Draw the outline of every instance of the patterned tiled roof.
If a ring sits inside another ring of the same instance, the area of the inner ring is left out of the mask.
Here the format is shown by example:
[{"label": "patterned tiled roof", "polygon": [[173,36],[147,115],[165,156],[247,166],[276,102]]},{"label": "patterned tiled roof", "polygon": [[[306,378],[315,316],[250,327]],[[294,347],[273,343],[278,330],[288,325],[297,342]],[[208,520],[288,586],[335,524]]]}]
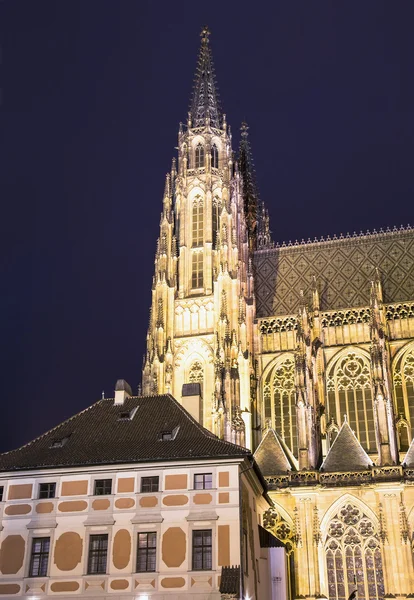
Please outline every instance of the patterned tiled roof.
[{"label": "patterned tiled roof", "polygon": [[365,470],[373,465],[372,461],[361,445],[348,423],[345,420],[327,455],[321,467],[321,471],[328,472],[335,472],[356,471]]},{"label": "patterned tiled roof", "polygon": [[[15,450],[0,455],[0,471],[18,470],[64,466],[68,467],[170,460],[230,457],[240,457],[252,455],[249,450],[221,440],[197,423],[171,395],[144,397],[129,397],[120,405],[114,405],[114,399],[103,399],[24,446]],[[161,433],[174,431],[173,440],[161,441]],[[134,418],[125,418],[129,413]]]},{"label": "patterned tiled roof", "polygon": [[254,259],[256,302],[258,317],[296,314],[300,305],[300,290],[304,290],[306,296],[309,292],[312,278],[315,275],[320,294],[321,310],[330,310],[369,305],[370,282],[374,277],[377,267],[381,277],[385,304],[409,300],[414,298],[414,228],[408,227],[390,231],[335,238],[312,242],[283,246],[255,252]]},{"label": "patterned tiled roof", "polygon": [[295,460],[284,442],[277,432],[273,429],[268,429],[257,449],[254,455],[256,461],[262,473],[265,477],[280,474],[285,474],[287,471],[296,470]]}]

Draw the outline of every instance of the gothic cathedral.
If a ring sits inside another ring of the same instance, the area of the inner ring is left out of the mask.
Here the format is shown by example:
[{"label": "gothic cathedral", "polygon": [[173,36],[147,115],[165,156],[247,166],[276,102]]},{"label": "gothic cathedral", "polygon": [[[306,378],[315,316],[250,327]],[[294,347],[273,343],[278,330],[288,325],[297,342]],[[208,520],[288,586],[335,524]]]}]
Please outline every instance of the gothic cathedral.
[{"label": "gothic cathedral", "polygon": [[414,598],[413,538],[414,509],[414,229],[405,227],[279,244],[271,240],[268,213],[258,194],[247,126],[242,124],[238,155],[233,152],[231,131],[220,106],[207,28],[203,28],[194,88],[186,125],[179,125],[177,162],[173,159],[171,171],[166,178],[152,289],[152,301],[143,370],[143,395],[171,394],[202,424],[218,437],[251,448],[265,478],[274,505],[263,524],[285,543],[291,555],[291,597],[345,600],[356,590],[359,599]]}]

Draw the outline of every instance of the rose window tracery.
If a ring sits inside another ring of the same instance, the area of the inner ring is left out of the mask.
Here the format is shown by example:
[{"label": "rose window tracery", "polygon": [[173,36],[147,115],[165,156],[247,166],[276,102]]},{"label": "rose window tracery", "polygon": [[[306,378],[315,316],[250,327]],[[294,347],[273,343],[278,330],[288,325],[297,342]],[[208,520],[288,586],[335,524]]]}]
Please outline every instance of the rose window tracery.
[{"label": "rose window tracery", "polygon": [[204,374],[203,369],[203,367],[200,361],[196,361],[194,362],[193,362],[190,368],[189,375],[189,382],[192,383],[203,383]]},{"label": "rose window tracery", "polygon": [[350,503],[346,503],[332,519],[328,527],[328,532],[325,545],[329,600],[346,600],[353,591],[357,590],[357,596],[359,600],[384,600],[384,586],[381,551],[379,537],[372,521],[357,507]]}]

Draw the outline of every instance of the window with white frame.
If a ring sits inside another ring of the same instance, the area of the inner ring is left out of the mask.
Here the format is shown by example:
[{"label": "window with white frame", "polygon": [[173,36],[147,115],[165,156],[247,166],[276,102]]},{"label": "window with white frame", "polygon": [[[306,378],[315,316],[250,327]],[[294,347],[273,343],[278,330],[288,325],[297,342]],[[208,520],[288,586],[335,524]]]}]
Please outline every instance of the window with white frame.
[{"label": "window with white frame", "polygon": [[205,530],[193,530],[192,541],[192,570],[212,570],[212,529],[207,529]]},{"label": "window with white frame", "polygon": [[156,572],[156,544],[157,536],[156,532],[138,532],[137,555],[137,561],[136,572]]},{"label": "window with white frame", "polygon": [[29,577],[46,577],[47,575],[50,547],[50,537],[37,537],[32,539],[32,545],[29,570]]},{"label": "window with white frame", "polygon": [[107,570],[108,535],[109,534],[99,534],[97,535],[90,535],[89,542],[88,565],[88,574],[105,574]]}]

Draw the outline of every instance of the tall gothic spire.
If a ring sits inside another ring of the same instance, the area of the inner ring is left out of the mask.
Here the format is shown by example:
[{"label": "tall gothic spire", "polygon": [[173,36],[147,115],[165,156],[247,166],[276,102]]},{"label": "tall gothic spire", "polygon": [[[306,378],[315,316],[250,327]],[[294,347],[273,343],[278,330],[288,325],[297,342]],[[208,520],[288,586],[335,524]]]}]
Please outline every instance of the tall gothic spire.
[{"label": "tall gothic spire", "polygon": [[243,182],[243,192],[244,210],[249,239],[249,249],[252,250],[256,249],[256,245],[258,209],[258,204],[259,200],[254,167],[250,144],[248,137],[248,126],[244,121],[241,126],[241,137],[239,149],[239,167]]},{"label": "tall gothic spire", "polygon": [[194,85],[190,108],[190,116],[193,127],[205,126],[207,116],[212,127],[220,128],[222,123],[222,116],[219,99],[211,50],[209,44],[209,38],[210,32],[207,26],[202,28],[201,37],[201,44],[196,72],[194,81]]}]

